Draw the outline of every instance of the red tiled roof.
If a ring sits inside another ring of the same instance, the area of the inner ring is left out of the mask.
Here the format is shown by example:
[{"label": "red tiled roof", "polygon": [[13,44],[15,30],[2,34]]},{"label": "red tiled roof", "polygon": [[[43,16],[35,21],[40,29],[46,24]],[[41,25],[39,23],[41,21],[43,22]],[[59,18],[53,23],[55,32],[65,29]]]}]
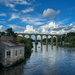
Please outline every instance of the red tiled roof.
[{"label": "red tiled roof", "polygon": [[22,46],[24,44],[21,44],[21,43],[10,40],[6,41],[7,40],[3,40],[2,42],[10,46]]}]

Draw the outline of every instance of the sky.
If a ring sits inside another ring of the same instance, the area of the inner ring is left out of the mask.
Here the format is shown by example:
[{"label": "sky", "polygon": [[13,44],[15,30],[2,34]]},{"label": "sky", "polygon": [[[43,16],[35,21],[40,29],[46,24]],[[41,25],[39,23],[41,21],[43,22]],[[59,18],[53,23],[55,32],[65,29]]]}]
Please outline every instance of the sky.
[{"label": "sky", "polygon": [[14,32],[21,33],[33,33],[48,34],[62,34],[70,32],[75,32],[75,1],[73,0],[0,0],[0,31],[4,31],[8,28],[12,28]]}]

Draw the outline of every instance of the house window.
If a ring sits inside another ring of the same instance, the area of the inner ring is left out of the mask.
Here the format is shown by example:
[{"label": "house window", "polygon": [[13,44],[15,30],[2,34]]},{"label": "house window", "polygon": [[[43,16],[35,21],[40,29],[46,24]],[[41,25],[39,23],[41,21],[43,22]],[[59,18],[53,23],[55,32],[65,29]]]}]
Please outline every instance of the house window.
[{"label": "house window", "polygon": [[7,54],[7,56],[10,56],[10,51],[8,51]]},{"label": "house window", "polygon": [[15,56],[17,56],[17,51],[16,49]]}]

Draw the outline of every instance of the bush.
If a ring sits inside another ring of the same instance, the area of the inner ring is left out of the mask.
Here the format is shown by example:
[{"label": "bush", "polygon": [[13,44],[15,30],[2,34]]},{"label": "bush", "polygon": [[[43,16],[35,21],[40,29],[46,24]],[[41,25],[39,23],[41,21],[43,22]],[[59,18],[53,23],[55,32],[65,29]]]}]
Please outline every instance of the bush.
[{"label": "bush", "polygon": [[24,44],[25,50],[25,59],[26,57],[29,58],[32,52],[31,48],[32,49],[33,48],[32,39],[25,38],[21,37],[17,37],[17,41],[23,44]]}]

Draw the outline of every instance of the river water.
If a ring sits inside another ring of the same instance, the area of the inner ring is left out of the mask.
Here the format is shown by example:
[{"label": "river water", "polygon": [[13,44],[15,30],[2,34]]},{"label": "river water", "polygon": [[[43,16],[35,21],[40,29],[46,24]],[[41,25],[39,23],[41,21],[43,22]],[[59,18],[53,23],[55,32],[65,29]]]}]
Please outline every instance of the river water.
[{"label": "river water", "polygon": [[47,45],[42,45],[42,49],[41,46],[41,44],[39,43],[36,47],[34,43],[33,45],[34,45],[33,51],[30,57],[30,58],[27,59],[25,63],[23,63],[16,67],[13,67],[9,69],[4,70],[0,72],[0,75],[75,75],[75,48],[60,47],[57,48],[56,46],[53,46],[53,48],[51,48],[51,45],[45,46]]}]

